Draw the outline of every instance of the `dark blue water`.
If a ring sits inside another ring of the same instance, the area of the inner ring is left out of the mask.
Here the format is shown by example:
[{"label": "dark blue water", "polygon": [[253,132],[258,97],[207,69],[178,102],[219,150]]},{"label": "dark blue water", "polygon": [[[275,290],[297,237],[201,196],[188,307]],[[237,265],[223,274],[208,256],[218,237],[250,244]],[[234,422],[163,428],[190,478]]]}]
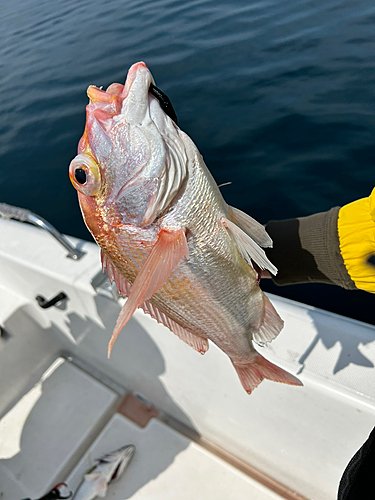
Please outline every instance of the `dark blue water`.
[{"label": "dark blue water", "polygon": [[[124,82],[128,66],[143,59],[152,71],[158,86],[170,97],[179,118],[179,125],[195,140],[218,183],[233,182],[222,190],[226,200],[264,223],[269,220],[301,216],[328,209],[368,195],[375,184],[375,4],[373,0],[268,0],[260,1],[238,0],[158,0],[100,1],[92,0],[13,0],[2,4],[0,12],[0,96],[0,201],[28,208],[43,216],[63,232],[87,239],[89,235],[82,221],[75,192],[68,179],[67,170],[84,127],[87,85],[107,86],[113,82]],[[375,324],[375,296],[362,292],[349,292],[329,285],[309,285],[278,287],[264,280],[263,289]]]}]

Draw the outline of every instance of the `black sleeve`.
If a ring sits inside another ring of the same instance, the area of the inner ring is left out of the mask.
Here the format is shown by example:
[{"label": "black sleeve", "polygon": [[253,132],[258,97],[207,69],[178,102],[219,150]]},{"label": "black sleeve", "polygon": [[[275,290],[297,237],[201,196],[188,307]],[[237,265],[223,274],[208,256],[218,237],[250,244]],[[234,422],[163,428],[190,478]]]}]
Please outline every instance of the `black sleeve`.
[{"label": "black sleeve", "polygon": [[353,457],[350,461],[345,470],[341,479],[338,491],[338,500],[359,500],[373,497],[375,485],[375,427],[368,438],[368,439]]},{"label": "black sleeve", "polygon": [[356,289],[355,285],[348,274],[340,252],[337,225],[339,206],[328,211],[301,218],[278,221],[271,221],[266,225],[266,229],[273,241],[273,248],[266,249],[267,256],[278,269],[278,274],[272,278],[277,285],[283,285],[314,282],[333,284],[349,289]]}]

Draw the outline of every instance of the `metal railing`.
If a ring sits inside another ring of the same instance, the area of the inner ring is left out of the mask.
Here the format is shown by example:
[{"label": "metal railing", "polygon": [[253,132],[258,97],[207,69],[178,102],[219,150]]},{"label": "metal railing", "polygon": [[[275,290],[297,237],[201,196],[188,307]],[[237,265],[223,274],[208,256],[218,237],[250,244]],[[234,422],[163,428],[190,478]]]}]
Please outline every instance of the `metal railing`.
[{"label": "metal railing", "polygon": [[20,208],[3,203],[0,203],[0,216],[7,219],[15,219],[21,221],[30,223],[39,227],[51,234],[68,252],[68,257],[78,261],[85,253],[72,245],[63,234],[62,234],[53,226],[43,218],[27,209]]}]

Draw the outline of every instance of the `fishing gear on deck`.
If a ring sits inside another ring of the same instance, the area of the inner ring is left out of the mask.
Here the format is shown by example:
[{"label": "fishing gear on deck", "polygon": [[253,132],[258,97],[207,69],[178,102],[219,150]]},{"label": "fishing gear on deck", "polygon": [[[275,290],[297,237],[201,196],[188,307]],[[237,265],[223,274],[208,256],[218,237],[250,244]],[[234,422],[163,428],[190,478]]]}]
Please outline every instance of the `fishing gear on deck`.
[{"label": "fishing gear on deck", "polygon": [[[60,488],[63,487],[63,490],[68,488],[67,484],[62,482],[57,484],[52,488],[52,490],[47,493],[43,496],[35,500],[59,500],[68,499],[72,497],[73,492],[69,490],[67,491],[69,491],[68,495],[64,496],[62,491],[61,493]],[[24,498],[26,499],[21,499],[24,500],[32,500],[29,498]]]}]

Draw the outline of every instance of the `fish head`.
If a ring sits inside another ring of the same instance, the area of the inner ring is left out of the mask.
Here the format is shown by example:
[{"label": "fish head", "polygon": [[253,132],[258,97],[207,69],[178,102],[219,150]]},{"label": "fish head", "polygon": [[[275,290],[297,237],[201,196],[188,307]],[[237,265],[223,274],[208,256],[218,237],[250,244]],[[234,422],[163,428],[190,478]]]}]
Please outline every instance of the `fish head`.
[{"label": "fish head", "polygon": [[135,453],[136,449],[135,445],[125,445],[125,446],[104,455],[98,459],[99,462],[107,464],[110,469],[110,474],[108,482],[114,482],[118,480],[123,474],[130,463]]},{"label": "fish head", "polygon": [[165,113],[156,97],[149,92],[155,83],[149,70],[144,62],[138,62],[130,68],[124,85],[117,83],[111,84],[106,91],[91,85],[87,91],[90,101],[86,109],[86,126],[78,147],[78,155],[72,160],[69,170],[70,178],[77,191],[82,212],[86,223],[95,237],[104,225],[111,228],[126,224],[142,228],[151,225],[171,204],[182,192],[186,183],[188,158],[181,132],[176,123]]},{"label": "fish head", "polygon": [[116,481],[120,478],[125,471],[133,457],[135,453],[136,449],[134,445],[126,445],[118,450],[119,458],[119,464],[116,469],[111,479],[111,482]]}]

